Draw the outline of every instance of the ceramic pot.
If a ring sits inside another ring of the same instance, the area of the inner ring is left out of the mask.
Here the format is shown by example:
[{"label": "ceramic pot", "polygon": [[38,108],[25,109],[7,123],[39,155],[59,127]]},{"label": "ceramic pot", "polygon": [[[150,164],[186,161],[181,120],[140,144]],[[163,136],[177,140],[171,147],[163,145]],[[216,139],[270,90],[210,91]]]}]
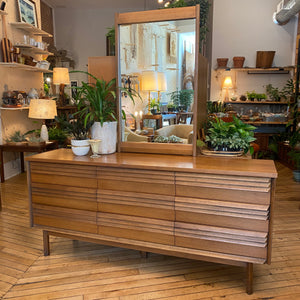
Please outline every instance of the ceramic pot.
[{"label": "ceramic pot", "polygon": [[104,122],[102,127],[100,122],[95,122],[91,128],[91,135],[92,139],[100,139],[102,142],[99,148],[99,154],[110,154],[116,152],[117,138],[117,123],[116,121],[114,122]]},{"label": "ceramic pot", "polygon": [[90,147],[89,140],[76,140],[72,139],[71,141],[72,151],[74,155],[80,156],[87,155],[90,149]]},{"label": "ceramic pot", "polygon": [[294,179],[296,182],[300,182],[300,170],[293,170],[293,173]]}]

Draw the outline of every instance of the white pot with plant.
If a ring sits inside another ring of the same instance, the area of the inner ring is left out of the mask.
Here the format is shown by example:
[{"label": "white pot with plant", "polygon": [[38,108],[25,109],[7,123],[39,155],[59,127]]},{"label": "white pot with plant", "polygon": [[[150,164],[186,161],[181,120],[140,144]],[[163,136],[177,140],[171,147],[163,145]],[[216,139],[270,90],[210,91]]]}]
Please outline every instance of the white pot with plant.
[{"label": "white pot with plant", "polygon": [[[116,89],[115,85],[116,81],[115,78],[108,82],[102,79],[99,79],[90,73],[82,71],[73,71],[70,73],[82,73],[86,74],[94,79],[96,83],[89,83],[81,82],[82,86],[77,87],[77,93],[80,106],[79,115],[84,116],[85,124],[89,122],[93,122],[91,129],[91,138],[101,140],[101,144],[99,148],[99,154],[110,154],[116,152],[117,138],[116,97]],[[126,94],[134,101],[133,96],[140,96],[134,91],[129,91],[129,89],[119,87],[118,89]]]}]

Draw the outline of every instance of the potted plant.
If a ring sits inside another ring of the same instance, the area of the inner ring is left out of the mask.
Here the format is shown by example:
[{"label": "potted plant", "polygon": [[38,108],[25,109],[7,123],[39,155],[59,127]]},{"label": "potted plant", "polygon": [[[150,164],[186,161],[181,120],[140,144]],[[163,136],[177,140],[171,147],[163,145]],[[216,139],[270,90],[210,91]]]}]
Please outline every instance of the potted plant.
[{"label": "potted plant", "polygon": [[[91,138],[101,140],[102,142],[98,153],[105,154],[113,153],[116,151],[117,137],[116,98],[116,89],[115,85],[116,81],[115,78],[108,82],[102,79],[100,79],[89,73],[84,71],[72,71],[69,73],[82,73],[86,74],[94,79],[96,83],[88,83],[82,82],[80,87],[76,87],[78,104],[79,104],[78,114],[84,118],[84,124],[86,127],[89,122],[93,123],[91,130]],[[117,87],[120,91],[128,95],[134,103],[134,96],[140,97],[138,93],[131,89],[121,87]]]},{"label": "potted plant", "polygon": [[[64,134],[70,135],[71,139],[71,144],[73,153],[80,156],[88,154],[90,148],[89,139],[89,131],[93,122],[89,121],[85,123],[85,119],[83,114],[76,113],[69,115],[69,120],[63,115],[59,117],[56,117],[56,121],[59,128]],[[79,111],[81,107],[79,103],[77,103],[77,108]],[[56,130],[57,131],[58,127]]]},{"label": "potted plant", "polygon": [[175,106],[179,108],[179,110],[187,110],[188,108],[191,104],[193,100],[193,90],[177,90],[171,93],[170,92],[171,100]]},{"label": "potted plant", "polygon": [[154,115],[158,113],[159,113],[160,109],[159,106],[159,102],[154,98],[152,98],[150,102],[150,105],[151,113]]},{"label": "potted plant", "polygon": [[248,99],[252,101],[254,101],[255,98],[257,98],[257,93],[256,95],[255,91],[250,91],[252,92],[246,92],[247,96]]},{"label": "potted plant", "polygon": [[206,136],[205,140],[211,148],[215,151],[242,151],[246,154],[250,148],[250,153],[254,150],[250,147],[250,143],[255,140],[254,136],[254,132],[255,127],[251,125],[243,123],[242,121],[237,118],[233,116],[233,122],[225,122],[217,117],[209,122]]},{"label": "potted plant", "polygon": [[272,84],[268,84],[267,86],[266,84],[266,93],[270,98],[273,101],[280,101],[281,95],[280,90],[278,88],[274,87],[273,86]]},{"label": "potted plant", "polygon": [[176,110],[175,103],[174,105],[173,101],[170,101],[167,105],[168,112],[173,112]]},{"label": "potted plant", "polygon": [[6,139],[6,142],[10,144],[17,144],[15,145],[20,144],[25,144],[23,145],[27,144],[27,141],[25,137],[27,133],[23,134],[22,135],[20,131],[15,131],[14,133],[10,135],[8,139]]},{"label": "potted plant", "polygon": [[256,97],[257,101],[261,101],[266,99],[266,94],[262,93],[258,94],[256,94]]}]

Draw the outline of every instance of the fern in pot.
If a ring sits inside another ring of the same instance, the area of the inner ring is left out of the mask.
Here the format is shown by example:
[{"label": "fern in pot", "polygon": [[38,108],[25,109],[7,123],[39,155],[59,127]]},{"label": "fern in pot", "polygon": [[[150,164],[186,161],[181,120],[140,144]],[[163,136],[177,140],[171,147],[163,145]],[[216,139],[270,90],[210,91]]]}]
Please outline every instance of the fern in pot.
[{"label": "fern in pot", "polygon": [[[102,141],[99,149],[99,154],[108,154],[116,152],[117,136],[116,100],[116,80],[114,79],[108,82],[102,79],[100,79],[89,73],[84,71],[72,71],[69,73],[81,73],[86,74],[95,80],[95,83],[88,83],[82,82],[80,87],[77,87],[77,96],[81,108],[78,112],[79,116],[84,116],[84,124],[86,125],[90,122],[94,123],[91,128],[91,139],[99,139]],[[126,88],[118,87],[120,91],[128,95],[134,103],[134,96],[140,97],[134,90],[130,90]]]}]

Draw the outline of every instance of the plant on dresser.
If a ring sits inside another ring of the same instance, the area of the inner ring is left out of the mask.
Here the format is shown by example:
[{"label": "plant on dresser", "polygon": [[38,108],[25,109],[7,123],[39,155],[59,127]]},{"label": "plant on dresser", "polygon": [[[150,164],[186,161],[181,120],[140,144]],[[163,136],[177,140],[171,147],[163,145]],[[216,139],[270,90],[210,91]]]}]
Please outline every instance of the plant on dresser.
[{"label": "plant on dresser", "polygon": [[209,128],[207,129],[207,133],[205,141],[207,142],[209,146],[215,150],[222,151],[239,151],[243,150],[245,154],[250,148],[250,143],[255,140],[254,136],[254,132],[255,127],[251,125],[243,123],[242,121],[237,118],[233,116],[233,122],[226,122],[221,119],[217,118],[209,121]]},{"label": "plant on dresser", "polygon": [[[80,87],[77,87],[77,98],[79,102],[80,108],[78,112],[79,115],[84,117],[84,123],[86,126],[88,122],[93,122],[91,129],[91,135],[92,139],[98,139],[102,141],[101,145],[99,149],[99,153],[106,154],[114,153],[116,151],[117,135],[116,100],[116,78],[108,82],[102,79],[100,79],[89,73],[84,71],[72,71],[69,73],[81,73],[89,75],[96,83],[88,83],[82,82]],[[120,87],[118,87],[119,90],[129,96],[134,103],[134,97],[136,96],[140,97],[138,93],[131,89]]]}]

